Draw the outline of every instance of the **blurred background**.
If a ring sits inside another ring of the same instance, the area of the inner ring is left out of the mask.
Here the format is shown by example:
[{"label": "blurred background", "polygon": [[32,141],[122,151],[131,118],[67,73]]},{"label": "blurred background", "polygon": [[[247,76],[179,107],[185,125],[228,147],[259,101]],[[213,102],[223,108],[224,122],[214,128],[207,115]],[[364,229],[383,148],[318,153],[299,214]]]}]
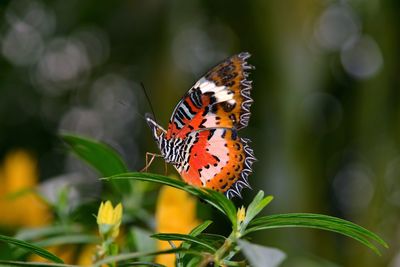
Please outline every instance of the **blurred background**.
[{"label": "blurred background", "polygon": [[[347,1],[286,0],[282,1],[171,1],[149,0],[87,1],[1,0],[0,8],[0,234],[12,234],[24,227],[42,226],[52,220],[52,214],[36,195],[14,196],[36,185],[49,202],[61,196],[57,190],[67,183],[72,188],[68,193],[68,210],[99,200],[103,187],[96,179],[100,176],[69,153],[58,136],[60,132],[71,132],[106,142],[119,152],[133,171],[144,167],[145,152],[158,152],[142,115],[151,110],[139,84],[143,81],[160,124],[166,127],[170,114],[180,98],[202,74],[225,58],[241,51],[249,51],[252,55],[249,62],[257,68],[252,73],[254,103],[249,127],[240,132],[241,136],[250,138],[258,160],[251,181],[254,191],[244,190],[245,204],[260,189],[276,197],[264,213],[308,212],[328,214],[353,221],[379,234],[390,244],[380,257],[359,243],[341,236],[316,230],[273,230],[253,237],[256,242],[281,249],[289,255],[283,266],[385,266],[400,267],[400,30],[398,20],[400,5],[397,0]],[[159,160],[150,170],[163,175],[163,162]]]}]

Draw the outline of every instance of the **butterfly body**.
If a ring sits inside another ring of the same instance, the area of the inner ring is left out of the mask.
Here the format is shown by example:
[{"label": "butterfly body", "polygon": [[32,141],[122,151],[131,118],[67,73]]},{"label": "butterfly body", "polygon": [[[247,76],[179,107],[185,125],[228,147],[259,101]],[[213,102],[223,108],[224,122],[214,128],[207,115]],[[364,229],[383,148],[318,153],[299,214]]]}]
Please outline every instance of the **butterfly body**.
[{"label": "butterfly body", "polygon": [[175,109],[166,130],[156,123],[151,116],[145,117],[152,131],[153,136],[166,162],[173,164],[184,180],[191,185],[206,187],[225,193],[228,198],[239,195],[243,187],[249,187],[248,176],[252,171],[252,165],[255,160],[252,149],[250,148],[248,139],[238,137],[237,131],[247,126],[250,115],[250,106],[253,101],[250,97],[251,81],[247,80],[248,71],[254,67],[247,64],[246,60],[250,55],[245,52],[229,58],[212,69],[198,81],[184,96]]}]

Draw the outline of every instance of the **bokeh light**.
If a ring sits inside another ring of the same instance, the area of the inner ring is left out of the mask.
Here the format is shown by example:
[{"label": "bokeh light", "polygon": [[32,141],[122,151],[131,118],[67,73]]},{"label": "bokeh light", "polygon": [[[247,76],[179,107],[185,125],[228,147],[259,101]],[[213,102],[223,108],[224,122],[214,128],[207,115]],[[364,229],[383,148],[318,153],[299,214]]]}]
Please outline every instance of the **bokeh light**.
[{"label": "bokeh light", "polygon": [[346,46],[341,52],[341,61],[346,71],[352,76],[359,79],[366,79],[371,77],[378,73],[378,71],[382,68],[383,60],[381,52],[379,47],[376,43],[371,37],[367,36],[363,36],[358,39],[353,41],[350,45]]},{"label": "bokeh light", "polygon": [[359,36],[361,30],[361,26],[358,18],[347,4],[334,4],[328,7],[321,15],[318,22],[316,24],[315,32],[315,36],[317,40],[319,45],[325,49],[335,51],[339,50],[345,46],[350,42]]},{"label": "bokeh light", "polygon": [[62,93],[63,90],[70,90],[76,88],[81,83],[85,81],[89,73],[91,67],[86,50],[82,43],[78,40],[67,38],[56,38],[51,41],[46,48],[43,55],[38,63],[38,67],[36,71],[36,77],[38,84],[38,89],[43,90],[45,94],[56,95]]},{"label": "bokeh light", "polygon": [[361,212],[368,207],[371,200],[374,194],[373,175],[367,166],[363,165],[360,163],[353,163],[346,166],[338,172],[333,181],[333,187],[335,191],[336,196],[342,209],[348,216],[354,214]]},{"label": "bokeh light", "polygon": [[24,22],[20,21],[12,24],[8,31],[5,35],[2,44],[2,55],[6,58],[12,63],[18,66],[24,66],[36,63],[42,52],[44,48],[43,40],[41,35],[35,28]]}]

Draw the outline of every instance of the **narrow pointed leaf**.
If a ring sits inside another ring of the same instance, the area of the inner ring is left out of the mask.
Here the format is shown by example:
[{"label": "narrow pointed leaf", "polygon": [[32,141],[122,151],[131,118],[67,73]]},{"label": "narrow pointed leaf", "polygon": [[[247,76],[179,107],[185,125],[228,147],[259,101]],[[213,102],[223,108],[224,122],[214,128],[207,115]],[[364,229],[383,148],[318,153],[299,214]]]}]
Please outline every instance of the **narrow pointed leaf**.
[{"label": "narrow pointed leaf", "polygon": [[249,205],[246,211],[246,216],[244,221],[244,225],[248,225],[248,223],[254,219],[273,199],[273,197],[272,196],[268,196],[264,198],[264,192],[260,190],[256,196],[253,200]]},{"label": "narrow pointed leaf", "polygon": [[216,191],[211,190],[207,188],[207,193],[210,198],[211,196],[213,200],[220,206],[221,206],[225,213],[227,215],[233,226],[233,229],[236,229],[237,219],[236,212],[236,208],[232,201],[231,201],[224,195]]},{"label": "narrow pointed leaf", "polygon": [[[123,160],[115,150],[109,146],[103,143],[87,138],[75,135],[69,134],[62,134],[61,136],[63,140],[67,143],[73,152],[80,158],[89,164],[103,176],[109,176],[121,173],[129,171]],[[130,187],[127,182],[123,182],[117,185],[114,185],[119,191],[127,193],[130,191]]]},{"label": "narrow pointed leaf", "polygon": [[151,237],[164,241],[183,241],[200,245],[208,249],[213,252],[217,251],[216,250],[216,248],[215,248],[209,244],[198,238],[190,235],[180,234],[169,234],[171,233],[166,234],[160,233],[161,234],[156,234],[151,236]]},{"label": "narrow pointed leaf", "polygon": [[103,143],[87,138],[82,137],[75,135],[65,134],[61,136],[65,142],[70,146],[74,153],[75,153],[91,165],[104,176],[110,176],[118,173],[125,172],[128,170],[124,162],[115,150],[109,146]]},{"label": "narrow pointed leaf", "polygon": [[79,267],[76,265],[65,264],[57,263],[37,262],[30,262],[18,261],[0,260],[0,266],[5,267],[15,266],[38,267]]},{"label": "narrow pointed leaf", "polygon": [[196,237],[214,247],[221,247],[226,240],[226,237],[222,236],[222,235],[206,233],[203,233],[199,235]]},{"label": "narrow pointed leaf", "polygon": [[313,228],[325,230],[343,234],[360,242],[370,248],[375,252],[380,255],[379,251],[371,241],[375,241],[385,247],[388,245],[378,236],[372,232],[351,222],[341,219],[325,215],[304,213],[292,213],[290,214],[281,214],[266,216],[254,219],[249,225],[249,226],[245,233],[246,234],[256,231],[277,228],[294,227]]},{"label": "narrow pointed leaf", "polygon": [[213,223],[211,220],[206,220],[208,221],[205,221],[199,225],[197,226],[193,229],[191,230],[192,231],[188,234],[192,236],[196,236],[203,232],[206,228],[208,228],[209,225]]},{"label": "narrow pointed leaf", "polygon": [[32,253],[42,257],[56,263],[63,263],[63,261],[55,255],[40,247],[24,241],[10,237],[2,235],[0,235],[0,241],[7,242],[5,243],[11,244],[26,250]]},{"label": "narrow pointed leaf", "polygon": [[[195,237],[202,233],[212,222],[211,220],[208,220],[204,222],[194,228],[194,230],[193,228],[189,234],[190,235],[194,237]],[[182,262],[180,261],[178,261],[178,259],[180,259],[184,256],[180,253],[178,253],[177,258],[177,265],[179,267],[184,266]],[[189,249],[192,243],[184,241],[181,245],[182,248]]]}]

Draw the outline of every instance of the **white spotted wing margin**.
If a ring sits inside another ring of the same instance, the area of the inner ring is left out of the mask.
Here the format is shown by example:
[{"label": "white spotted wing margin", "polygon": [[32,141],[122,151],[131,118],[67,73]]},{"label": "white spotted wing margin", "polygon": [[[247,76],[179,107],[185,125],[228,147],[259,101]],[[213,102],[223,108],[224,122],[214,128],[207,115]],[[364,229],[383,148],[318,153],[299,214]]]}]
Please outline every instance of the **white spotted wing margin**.
[{"label": "white spotted wing margin", "polygon": [[253,70],[256,68],[255,67],[247,62],[247,60],[251,55],[250,53],[246,52],[242,52],[237,56],[243,60],[242,66],[243,70],[243,74],[244,78],[240,81],[240,83],[242,87],[240,91],[240,93],[244,99],[241,105],[242,110],[239,120],[240,118],[240,123],[237,127],[238,130],[248,126],[249,121],[251,113],[250,108],[254,100],[252,99],[250,94],[252,89],[252,81],[248,79],[249,73],[250,75],[249,70]]},{"label": "white spotted wing margin", "polygon": [[242,142],[244,151],[245,153],[244,168],[241,173],[240,176],[239,180],[234,184],[225,192],[225,196],[229,199],[231,199],[236,196],[240,197],[241,199],[241,192],[243,188],[248,188],[252,189],[248,181],[248,179],[249,175],[253,172],[252,167],[252,166],[257,160],[255,157],[253,149],[250,147],[249,143],[251,143],[251,140],[247,138],[240,138],[241,142]]}]

